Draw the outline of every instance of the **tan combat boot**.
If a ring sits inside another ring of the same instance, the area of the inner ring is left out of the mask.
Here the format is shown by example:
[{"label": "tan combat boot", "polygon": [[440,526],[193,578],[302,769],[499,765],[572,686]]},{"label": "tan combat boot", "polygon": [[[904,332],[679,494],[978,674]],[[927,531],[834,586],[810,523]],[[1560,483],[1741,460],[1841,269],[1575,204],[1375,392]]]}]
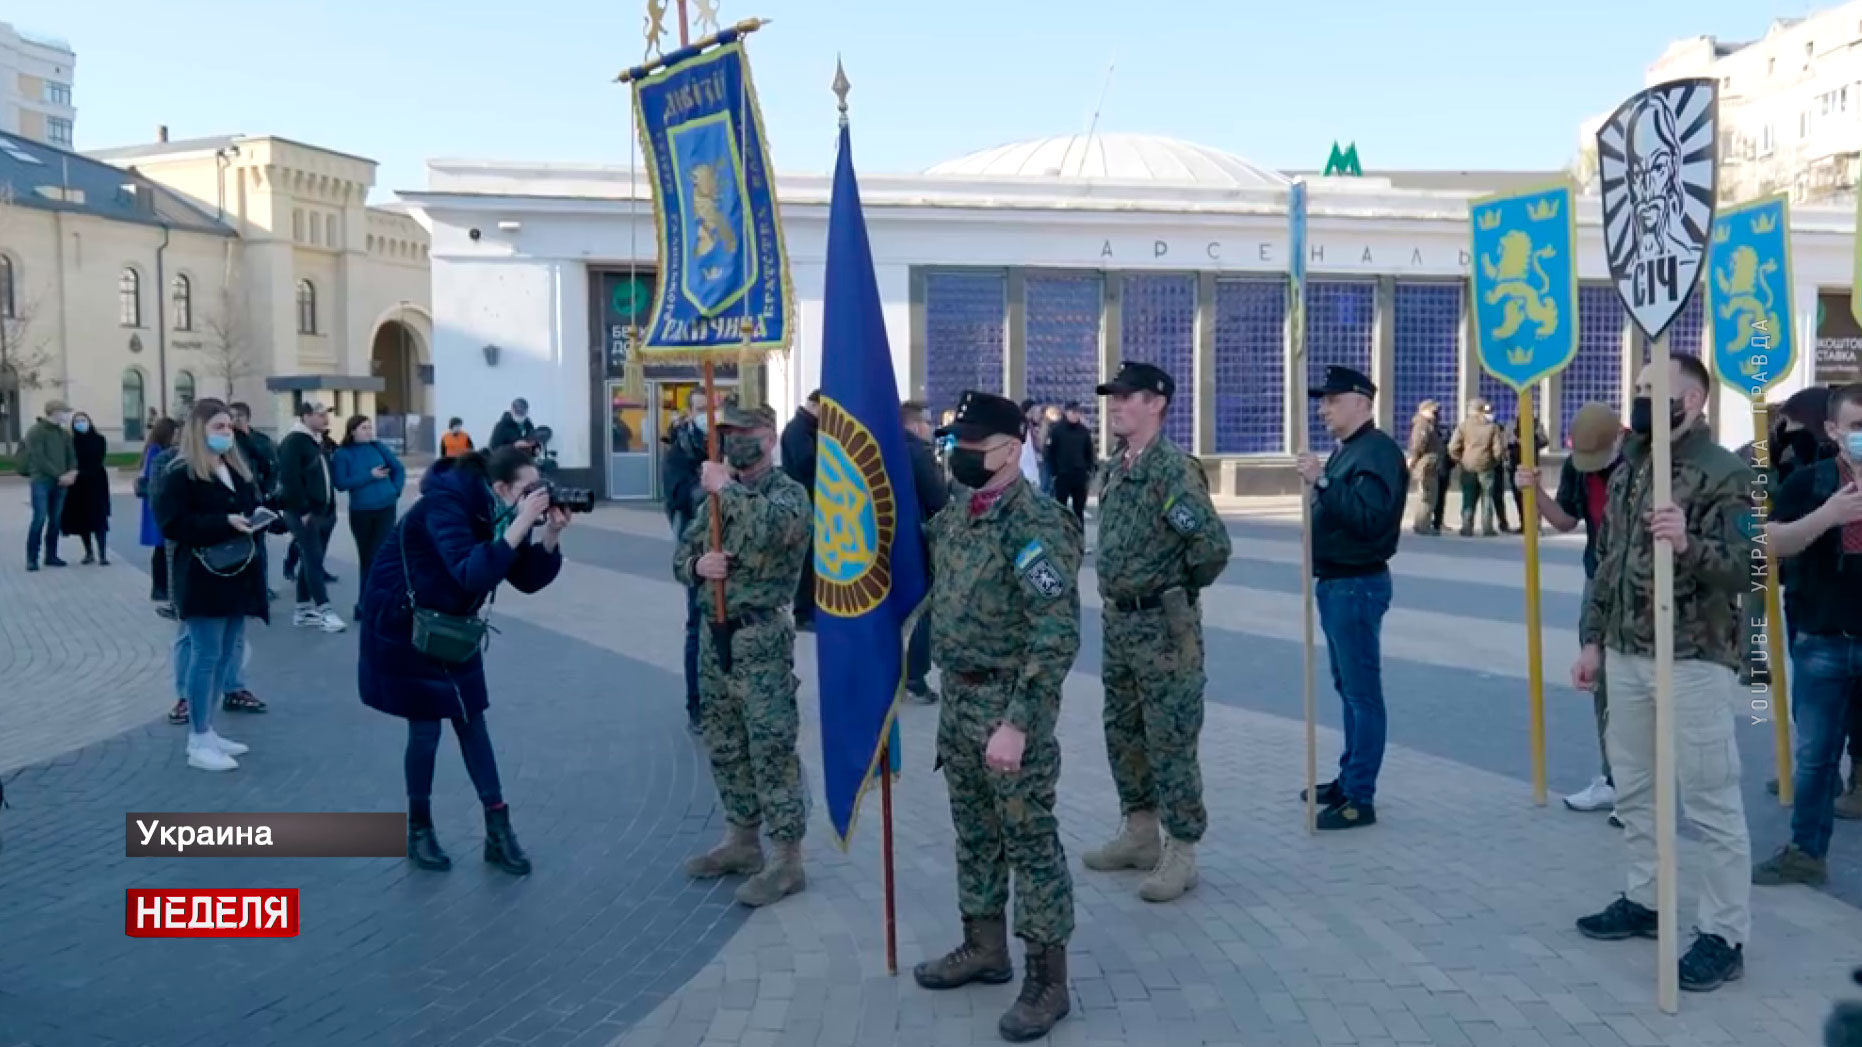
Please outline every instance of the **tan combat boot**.
[{"label": "tan combat boot", "polygon": [[1834,812],[1836,817],[1848,820],[1862,819],[1862,772],[1852,767],[1847,790],[1835,800]]},{"label": "tan combat boot", "polygon": [[760,872],[752,876],[736,889],[735,898],[741,904],[752,907],[766,906],[806,889],[806,877],[803,869],[800,840],[774,842],[774,860]]},{"label": "tan combat boot", "polygon": [[1111,871],[1127,869],[1151,870],[1158,864],[1160,857],[1160,844],[1158,820],[1155,811],[1134,811],[1124,818],[1119,833],[1098,849],[1085,852],[1082,859],[1086,868],[1098,871]]},{"label": "tan combat boot", "polygon": [[765,865],[757,827],[742,827],[727,823],[725,838],[718,845],[709,851],[688,859],[683,867],[687,875],[697,879],[712,879],[728,875],[749,875],[758,873]]},{"label": "tan combat boot", "polygon": [[1014,972],[1007,941],[1007,926],[1003,916],[990,917],[964,917],[964,942],[943,957],[916,965],[913,974],[919,987],[932,990],[956,989],[972,982],[1004,984],[1012,980]]},{"label": "tan combat boot", "polygon": [[1070,1010],[1066,949],[1065,945],[1039,948],[1030,944],[1026,955],[1026,976],[1018,999],[999,1021],[999,1033],[1008,1042],[1027,1042],[1044,1037],[1059,1020],[1067,1016]]},{"label": "tan combat boot", "polygon": [[1166,835],[1161,860],[1141,884],[1138,893],[1143,900],[1159,903],[1173,901],[1198,885],[1198,874],[1195,855],[1195,844]]}]

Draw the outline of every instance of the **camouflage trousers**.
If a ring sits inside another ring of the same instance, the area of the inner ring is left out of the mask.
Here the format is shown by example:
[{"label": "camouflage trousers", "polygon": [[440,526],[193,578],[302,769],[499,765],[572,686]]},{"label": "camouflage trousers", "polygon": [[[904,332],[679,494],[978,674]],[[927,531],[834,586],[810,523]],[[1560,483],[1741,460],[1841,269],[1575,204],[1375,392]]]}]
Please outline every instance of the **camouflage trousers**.
[{"label": "camouflage trousers", "polygon": [[1109,606],[1104,609],[1102,680],[1105,694],[1103,715],[1108,756],[1123,815],[1138,811],[1156,811],[1165,829],[1176,839],[1193,843],[1202,838],[1208,822],[1203,800],[1198,748],[1204,717],[1205,678],[1200,616],[1194,609],[1180,636],[1163,609],[1121,612]]},{"label": "camouflage trousers", "polygon": [[967,685],[955,673],[945,672],[937,740],[938,759],[946,780],[955,834],[959,908],[964,917],[1001,917],[1008,906],[1011,869],[1014,875],[1014,935],[1036,946],[1058,946],[1067,943],[1075,927],[1072,884],[1054,810],[1061,758],[1052,723],[1039,726],[1028,734],[1020,771],[1010,775],[989,770],[984,759],[988,739],[1005,716],[1011,692],[1008,677]]},{"label": "camouflage trousers", "polygon": [[745,827],[764,826],[775,841],[800,841],[806,829],[806,809],[797,743],[799,724],[797,704],[798,679],[793,672],[795,631],[786,613],[741,627],[732,637],[732,670],[726,675],[717,657],[716,636],[707,621],[700,624],[700,690],[699,719],[721,805],[730,824]]}]

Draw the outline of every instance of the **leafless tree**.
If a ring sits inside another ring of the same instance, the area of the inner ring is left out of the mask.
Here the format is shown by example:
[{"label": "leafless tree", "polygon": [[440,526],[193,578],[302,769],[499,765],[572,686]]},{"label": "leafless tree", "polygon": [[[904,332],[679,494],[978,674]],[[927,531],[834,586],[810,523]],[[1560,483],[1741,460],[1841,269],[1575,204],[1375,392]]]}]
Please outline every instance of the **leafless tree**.
[{"label": "leafless tree", "polygon": [[10,187],[0,183],[0,255],[6,259],[0,266],[0,445],[12,452],[15,435],[26,429],[26,418],[15,416],[23,412],[23,393],[43,387],[52,360],[48,337],[33,324],[40,304],[37,296],[26,287],[16,254],[6,254],[6,249],[15,240],[23,218],[22,209],[14,204]]},{"label": "leafless tree", "polygon": [[237,278],[226,280],[217,301],[204,311],[200,321],[203,337],[202,351],[206,373],[222,383],[225,397],[230,401],[236,396],[235,385],[239,380],[264,374],[250,333],[248,302]]}]

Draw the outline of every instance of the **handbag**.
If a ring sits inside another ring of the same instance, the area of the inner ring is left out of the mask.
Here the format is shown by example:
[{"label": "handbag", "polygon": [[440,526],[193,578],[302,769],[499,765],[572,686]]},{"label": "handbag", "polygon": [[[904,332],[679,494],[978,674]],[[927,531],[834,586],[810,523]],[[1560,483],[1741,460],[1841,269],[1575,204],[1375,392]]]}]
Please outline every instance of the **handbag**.
[{"label": "handbag", "polygon": [[242,534],[236,537],[210,546],[194,548],[193,553],[202,566],[210,573],[220,577],[231,577],[239,574],[252,563],[256,556],[256,544],[250,534]]},{"label": "handbag", "polygon": [[483,651],[488,641],[489,623],[483,616],[458,616],[420,607],[412,584],[411,565],[406,553],[405,542],[406,518],[396,528],[408,604],[412,613],[412,644],[416,650],[440,662],[458,664],[469,661]]}]

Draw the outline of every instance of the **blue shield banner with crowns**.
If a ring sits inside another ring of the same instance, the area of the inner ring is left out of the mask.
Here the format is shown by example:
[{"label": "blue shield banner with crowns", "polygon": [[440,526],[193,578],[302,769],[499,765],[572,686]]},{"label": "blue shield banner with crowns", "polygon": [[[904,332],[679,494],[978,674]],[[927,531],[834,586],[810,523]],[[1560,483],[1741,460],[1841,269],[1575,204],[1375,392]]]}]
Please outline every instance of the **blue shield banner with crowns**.
[{"label": "blue shield banner with crowns", "polygon": [[1469,204],[1473,261],[1474,322],[1479,362],[1489,374],[1519,392],[1566,368],[1577,352],[1575,226],[1570,186],[1561,184],[1478,199]]},{"label": "blue shield banner with crowns", "polygon": [[696,357],[786,350],[790,342],[794,307],[788,262],[761,117],[743,45],[736,30],[725,30],[714,49],[670,55],[667,67],[636,81],[636,120],[653,188],[661,278],[641,346],[643,353]]},{"label": "blue shield banner with crowns", "polygon": [[1708,299],[1713,370],[1722,383],[1757,402],[1792,370],[1798,348],[1793,315],[1793,286],[1788,239],[1789,221],[1788,196],[1780,194],[1718,212],[1714,220],[1709,253]]}]

